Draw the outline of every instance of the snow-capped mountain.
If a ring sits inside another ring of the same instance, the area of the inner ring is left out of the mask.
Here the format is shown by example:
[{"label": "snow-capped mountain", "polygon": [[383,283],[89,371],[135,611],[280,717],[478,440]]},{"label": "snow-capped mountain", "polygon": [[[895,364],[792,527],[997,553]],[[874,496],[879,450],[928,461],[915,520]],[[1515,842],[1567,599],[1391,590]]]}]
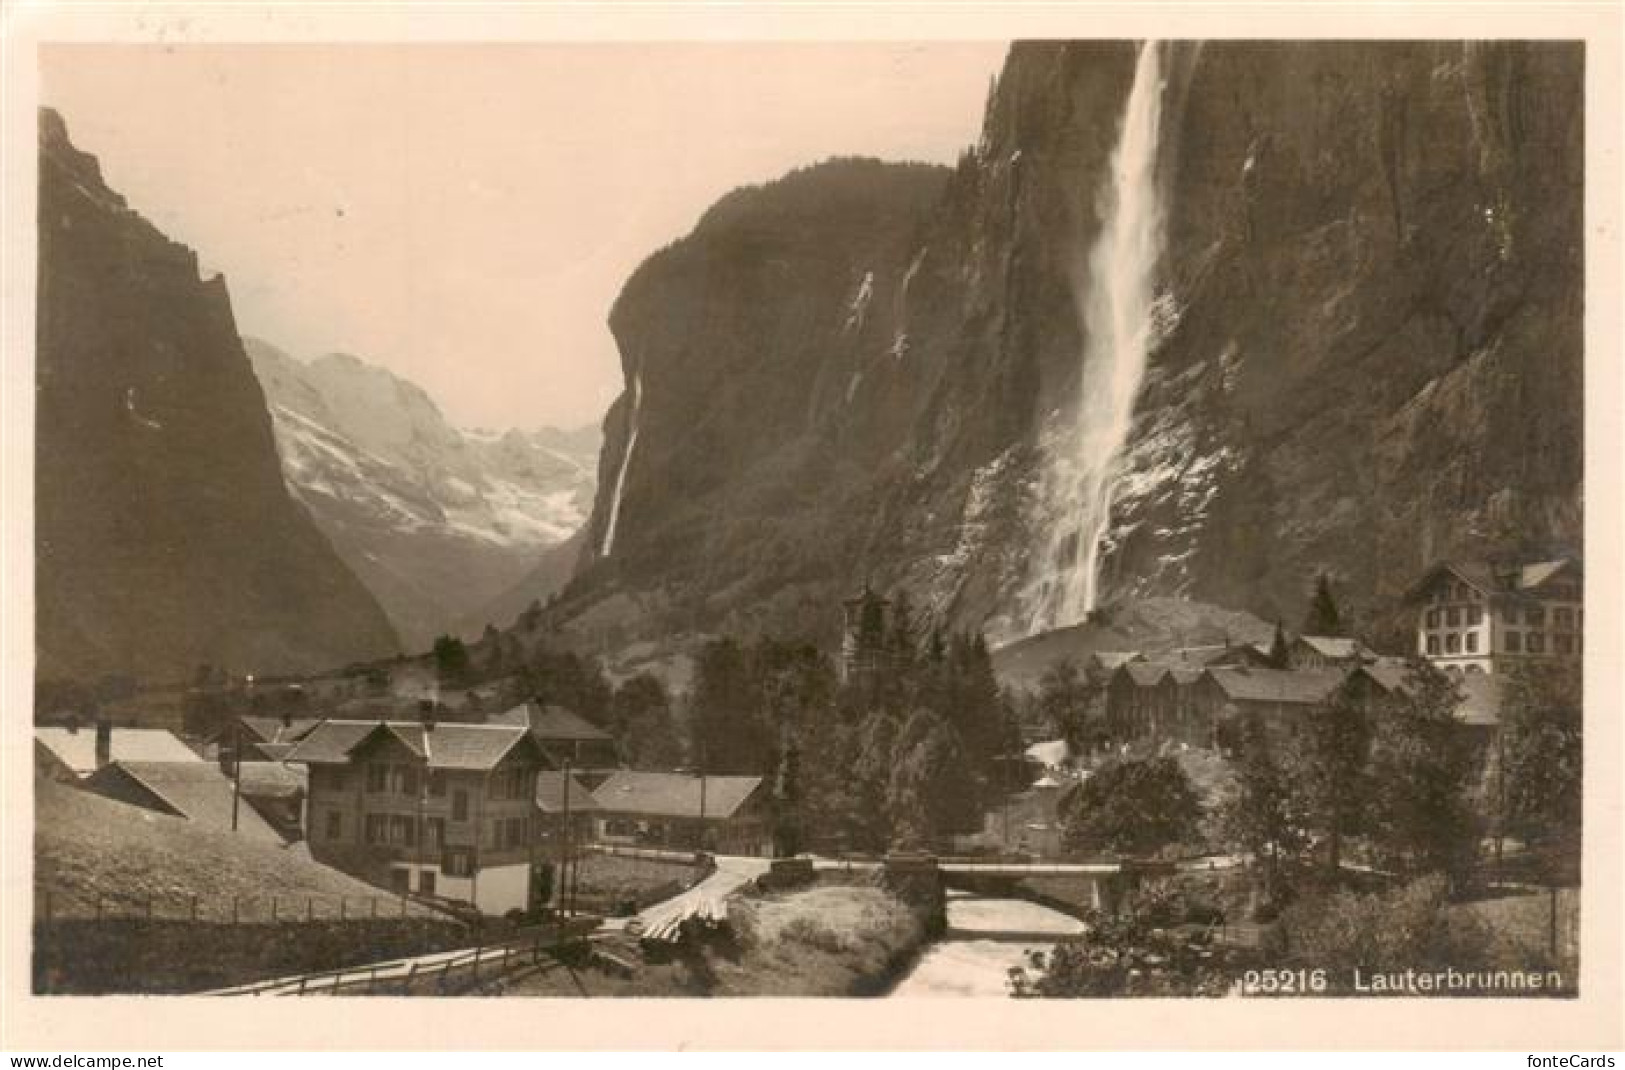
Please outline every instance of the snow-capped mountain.
[{"label": "snow-capped mountain", "polygon": [[592,506],[600,435],[598,428],[495,431],[454,428],[420,386],[348,354],[330,354],[305,363],[256,338],[243,341],[267,397],[285,479],[350,566],[372,590],[409,647],[424,648],[438,635],[469,626],[468,616],[527,574],[545,551],[566,539],[582,525]]}]

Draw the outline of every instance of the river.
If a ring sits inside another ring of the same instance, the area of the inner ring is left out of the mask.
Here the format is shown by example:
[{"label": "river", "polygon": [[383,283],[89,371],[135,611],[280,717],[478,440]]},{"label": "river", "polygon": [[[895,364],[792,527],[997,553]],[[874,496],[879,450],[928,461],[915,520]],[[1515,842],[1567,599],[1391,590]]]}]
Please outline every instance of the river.
[{"label": "river", "polygon": [[951,890],[947,898],[947,934],[928,948],[890,994],[895,997],[935,997],[940,996],[1002,998],[1009,996],[1008,971],[1013,967],[1027,965],[1029,951],[1050,949],[1057,938],[1082,931],[1083,923],[1058,911],[1019,899],[986,898]]}]

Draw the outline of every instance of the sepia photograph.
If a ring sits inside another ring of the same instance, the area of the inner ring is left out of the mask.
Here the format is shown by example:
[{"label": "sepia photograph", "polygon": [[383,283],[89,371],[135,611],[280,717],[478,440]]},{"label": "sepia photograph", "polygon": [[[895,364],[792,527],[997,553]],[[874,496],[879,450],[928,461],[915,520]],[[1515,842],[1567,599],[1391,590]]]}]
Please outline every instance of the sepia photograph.
[{"label": "sepia photograph", "polygon": [[[546,1001],[928,1000],[979,1007],[1182,1000],[1192,1007],[1280,1001],[1494,1001],[1497,1014],[1618,994],[1617,946],[1588,964],[1595,925],[1618,936],[1618,870],[1584,865],[1596,797],[1618,853],[1617,705],[1589,679],[1587,479],[1618,475],[1588,447],[1588,169],[1590,41],[1558,36],[1404,37],[1126,35],[1001,33],[946,39],[247,39],[207,34],[39,41],[25,136],[32,244],[6,243],[33,319],[6,377],[27,406],[31,614],[7,616],[30,660],[7,740],[32,751],[23,858],[8,857],[7,895],[26,907],[27,996],[47,1007],[110,995],[247,1000],[382,996],[545,1014]],[[1606,786],[1588,777],[1586,731],[1607,717]]]}]

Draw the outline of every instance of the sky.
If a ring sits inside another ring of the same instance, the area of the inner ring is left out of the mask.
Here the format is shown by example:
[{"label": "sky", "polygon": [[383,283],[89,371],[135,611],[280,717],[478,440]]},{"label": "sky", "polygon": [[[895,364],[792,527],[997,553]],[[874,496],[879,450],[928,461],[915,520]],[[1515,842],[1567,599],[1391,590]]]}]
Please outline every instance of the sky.
[{"label": "sky", "polygon": [[240,330],[304,359],[343,350],[420,383],[459,426],[498,428],[595,424],[623,386],[619,357],[605,320],[620,286],[645,257],[691,230],[704,210],[730,189],[775,178],[794,168],[839,154],[951,163],[977,136],[989,84],[1004,60],[1004,42],[821,43],[184,45],[52,44],[41,49],[42,97],[63,114],[75,145],[99,157],[107,183],[169,236],[196,249],[205,272],[225,273]]}]

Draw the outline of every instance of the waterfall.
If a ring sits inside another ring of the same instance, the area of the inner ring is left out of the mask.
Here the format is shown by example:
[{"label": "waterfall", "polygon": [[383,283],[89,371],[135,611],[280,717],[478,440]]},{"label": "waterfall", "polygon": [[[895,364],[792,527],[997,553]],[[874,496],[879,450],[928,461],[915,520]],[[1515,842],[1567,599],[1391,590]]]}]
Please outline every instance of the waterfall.
[{"label": "waterfall", "polygon": [[626,478],[638,436],[642,391],[640,374],[634,373],[631,380],[632,394],[628,419],[628,434],[613,490],[610,509],[600,550],[600,556],[607,558],[611,554],[616,533]]},{"label": "waterfall", "polygon": [[1127,439],[1153,336],[1156,270],[1164,243],[1164,216],[1155,178],[1164,86],[1156,41],[1142,44],[1106,179],[1098,193],[1102,226],[1075,294],[1085,339],[1081,355],[1080,393],[1076,407],[1047,437],[1047,462],[1040,485],[1046,527],[1026,598],[1030,633],[1078,623],[1097,605],[1101,544],[1107,533],[1113,497],[1115,467]]}]

